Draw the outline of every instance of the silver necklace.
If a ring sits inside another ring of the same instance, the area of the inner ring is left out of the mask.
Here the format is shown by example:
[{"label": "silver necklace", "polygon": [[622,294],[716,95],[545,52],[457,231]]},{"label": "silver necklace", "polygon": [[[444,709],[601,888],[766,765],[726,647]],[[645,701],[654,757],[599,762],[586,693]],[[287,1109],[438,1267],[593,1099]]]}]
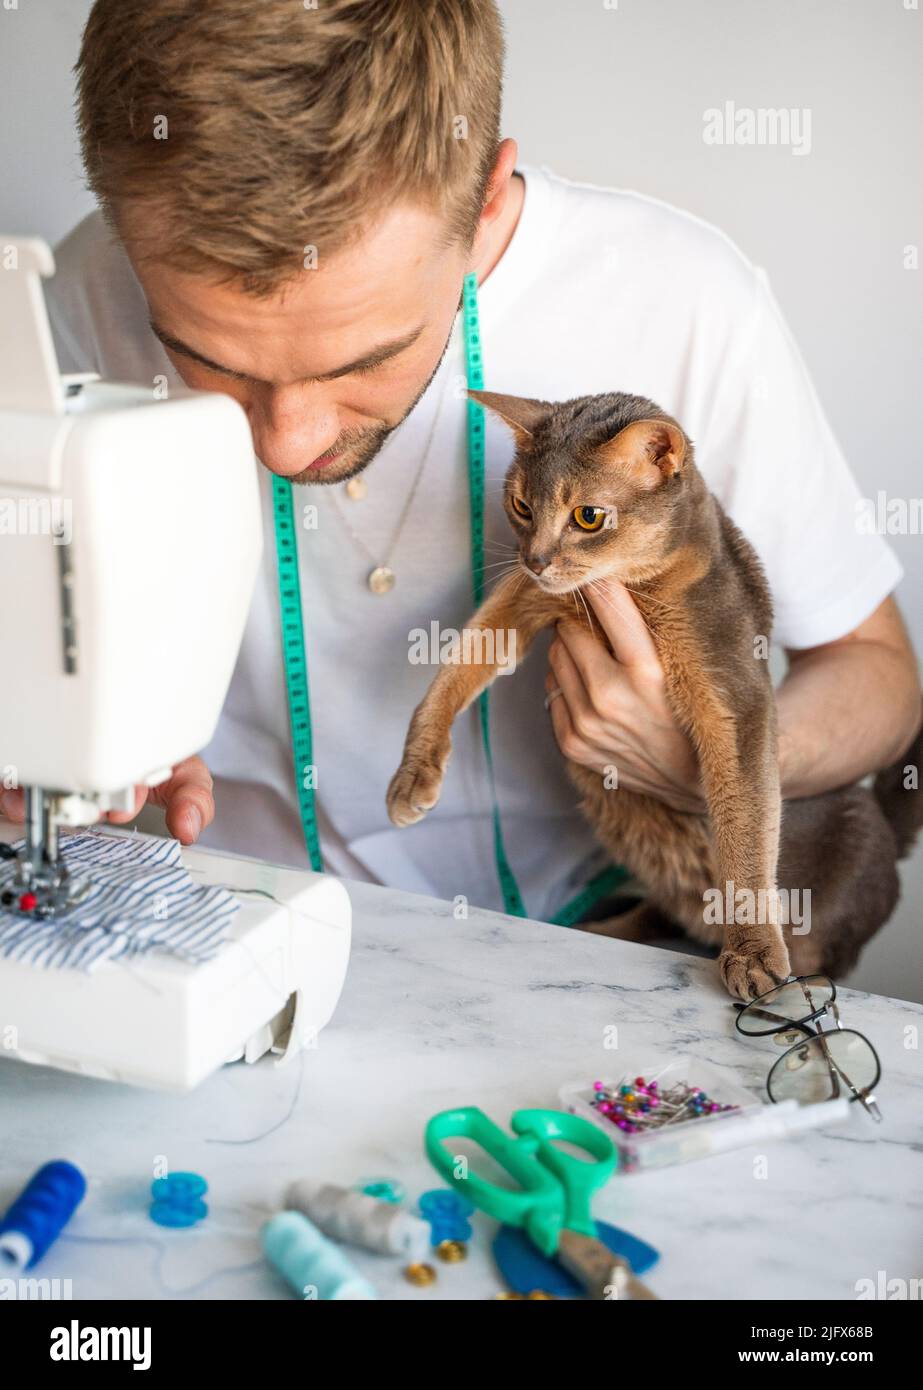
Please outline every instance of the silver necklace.
[{"label": "silver necklace", "polygon": [[[390,543],[384,556],[380,561],[356,532],[340,509],[336,493],[331,494],[335,510],[343,526],[353,542],[365,555],[373,566],[366,577],[366,585],[372,594],[383,595],[395,588],[396,575],[391,562],[418,489],[432,445],[441,409],[448,372],[435,405],[433,417],[425,447]],[[348,480],[344,486],[345,493],[353,501],[363,500],[369,491],[365,479],[357,476]]]}]

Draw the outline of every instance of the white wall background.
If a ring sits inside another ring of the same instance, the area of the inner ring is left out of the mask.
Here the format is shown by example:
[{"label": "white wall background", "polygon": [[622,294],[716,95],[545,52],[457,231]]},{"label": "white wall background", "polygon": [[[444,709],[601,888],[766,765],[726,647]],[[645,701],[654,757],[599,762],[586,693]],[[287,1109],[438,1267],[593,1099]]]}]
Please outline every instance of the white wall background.
[{"label": "white wall background", "polygon": [[[923,0],[501,0],[509,46],[505,132],[519,139],[523,158],[582,180],[631,187],[687,208],[724,228],[753,260],[765,266],[814,375],[822,399],[867,497],[882,489],[897,499],[923,496],[918,400],[923,349],[923,271],[905,268],[906,248],[923,245],[923,181],[921,175]],[[81,181],[72,114],[72,67],[91,0],[0,0],[0,224],[5,232],[37,232],[54,242],[92,205]],[[850,983],[869,990],[923,1000],[923,850],[904,871],[905,898],[897,916],[869,949]],[[811,121],[811,152],[800,157],[780,146],[709,146],[703,142],[703,112],[729,101],[738,107],[808,109]],[[919,651],[923,651],[923,537],[892,537],[907,574],[899,595]]]}]

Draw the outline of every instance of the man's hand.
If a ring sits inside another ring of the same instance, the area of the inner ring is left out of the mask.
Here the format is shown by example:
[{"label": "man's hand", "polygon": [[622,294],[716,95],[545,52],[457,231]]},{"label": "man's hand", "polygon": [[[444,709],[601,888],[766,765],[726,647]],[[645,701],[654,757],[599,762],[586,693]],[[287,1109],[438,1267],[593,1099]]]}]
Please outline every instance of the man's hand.
[{"label": "man's hand", "polygon": [[551,671],[546,681],[550,713],[557,741],[565,756],[602,774],[615,769],[620,787],[649,794],[681,811],[702,812],[705,806],[695,751],[684,732],[677,725],[666,699],[664,674],[650,633],[628,590],[615,581],[607,581],[607,595],[585,593],[615,655],[611,655],[594,635],[575,618],[560,622],[550,652]]},{"label": "man's hand", "polygon": [[[651,636],[629,592],[615,581],[607,581],[607,598],[586,595],[612,647],[614,656],[576,619],[560,623],[550,654],[551,672],[546,680],[555,735],[564,755],[603,774],[614,767],[620,786],[649,794],[681,811],[704,812],[705,805],[694,749],[675,722],[666,700],[664,676]],[[851,783],[894,762],[907,748],[920,726],[920,678],[914,653],[894,598],[888,597],[869,617],[840,639],[808,649],[788,652],[789,670],[776,693],[779,724],[779,761],[783,798],[813,796]]]},{"label": "man's hand", "polygon": [[[203,829],[213,820],[215,809],[212,793],[213,783],[208,769],[199,757],[193,756],[177,765],[168,780],[154,788],[136,786],[135,793],[136,804],[132,812],[109,812],[102,818],[112,823],[123,824],[130,822],[140,811],[147,801],[165,808],[167,830],[185,846],[194,843]],[[17,822],[24,820],[24,793],[20,790],[5,790],[0,797],[0,810],[7,819]]]}]

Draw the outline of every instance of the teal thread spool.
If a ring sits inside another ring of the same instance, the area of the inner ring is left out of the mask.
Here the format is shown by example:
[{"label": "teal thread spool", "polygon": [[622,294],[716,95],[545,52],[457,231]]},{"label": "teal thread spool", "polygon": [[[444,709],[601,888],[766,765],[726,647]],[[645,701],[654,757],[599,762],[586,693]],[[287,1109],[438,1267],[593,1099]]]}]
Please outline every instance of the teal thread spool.
[{"label": "teal thread spool", "polygon": [[301,1298],[315,1297],[320,1300],[373,1300],[379,1297],[372,1286],[351,1263],[337,1246],[330,1241],[300,1212],[282,1211],[267,1221],[262,1231],[263,1249],[268,1259]]}]

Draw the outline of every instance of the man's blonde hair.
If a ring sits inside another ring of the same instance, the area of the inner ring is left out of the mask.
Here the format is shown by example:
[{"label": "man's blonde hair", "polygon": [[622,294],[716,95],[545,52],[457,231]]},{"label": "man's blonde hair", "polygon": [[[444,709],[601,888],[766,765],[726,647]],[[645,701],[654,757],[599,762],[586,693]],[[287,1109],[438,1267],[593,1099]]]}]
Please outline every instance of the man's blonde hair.
[{"label": "man's blonde hair", "polygon": [[168,0],[96,0],[87,23],[77,64],[79,121],[85,170],[107,219],[120,231],[129,223],[137,252],[219,280],[239,280],[250,293],[267,294],[302,270],[307,254],[330,255],[354,239],[399,198],[419,202],[445,215],[447,242],[473,236],[499,143],[503,39],[495,0]]}]

